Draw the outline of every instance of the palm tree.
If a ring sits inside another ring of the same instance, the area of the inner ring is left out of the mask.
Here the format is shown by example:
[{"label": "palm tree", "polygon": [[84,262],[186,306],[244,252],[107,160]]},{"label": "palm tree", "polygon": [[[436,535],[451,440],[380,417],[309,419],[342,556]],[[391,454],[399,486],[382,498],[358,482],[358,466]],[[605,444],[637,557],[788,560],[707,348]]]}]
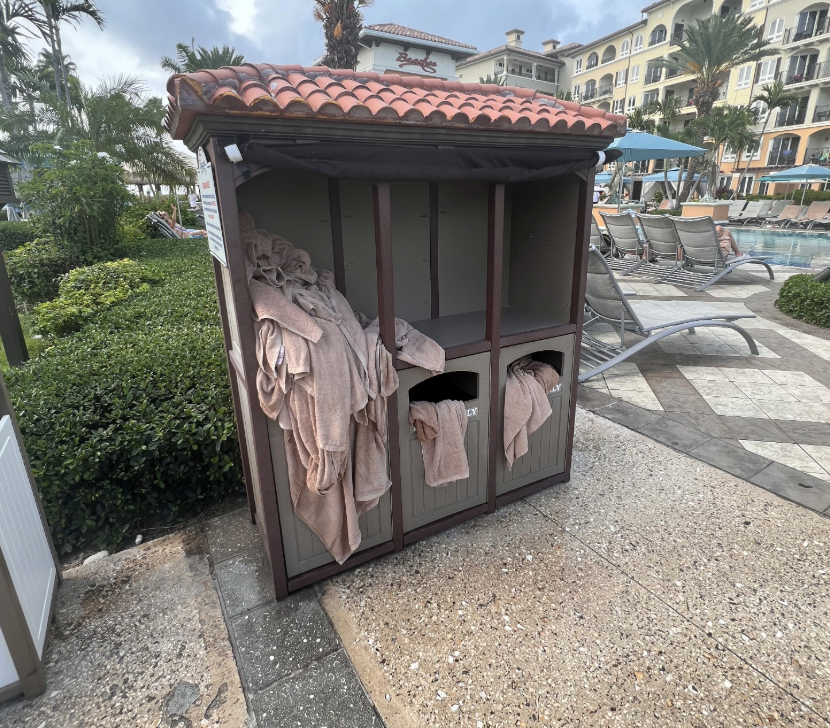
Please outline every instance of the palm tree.
[{"label": "palm tree", "polygon": [[78,140],[90,141],[97,152],[105,152],[128,167],[137,175],[157,184],[188,185],[193,183],[194,171],[174,149],[162,126],[165,110],[162,99],[148,95],[142,83],[131,76],[102,81],[96,89],[81,85],[76,109],[68,107],[63,99],[50,89],[44,88],[33,108],[21,106],[0,113],[0,130],[8,136],[3,145],[10,154],[26,159],[36,159],[35,145],[45,143],[64,147]]},{"label": "palm tree", "polygon": [[30,26],[36,30],[40,30],[42,26],[42,21],[33,4],[27,0],[0,0],[0,98],[4,107],[8,109],[12,109],[11,86],[11,73],[13,68],[25,64],[28,60],[28,55],[23,45],[23,40],[28,37],[32,37],[32,32],[25,26]]},{"label": "palm tree", "polygon": [[226,45],[221,48],[214,46],[209,49],[193,44],[189,46],[179,42],[176,46],[176,59],[164,55],[159,61],[163,69],[175,74],[191,73],[203,69],[217,69],[224,66],[237,66],[246,62],[242,54],[237,54],[234,48]]},{"label": "palm tree", "polygon": [[361,9],[372,5],[373,0],[315,0],[314,17],[323,27],[326,52],[322,63],[331,68],[352,70],[356,67],[358,54],[358,41],[363,19]]},{"label": "palm tree", "polygon": [[[682,103],[679,97],[672,95],[665,97],[663,101],[655,101],[648,105],[647,111],[652,114],[658,114],[661,118],[661,122],[657,127],[656,132],[661,136],[668,137],[671,132],[671,126],[680,114],[682,110]],[[663,162],[664,189],[665,199],[669,200],[669,206],[674,207],[668,179],[668,166],[670,160],[666,159]]]},{"label": "palm tree", "polygon": [[[757,138],[757,144],[760,146],[771,115],[774,110],[788,107],[792,104],[798,102],[798,96],[785,91],[784,83],[780,80],[776,80],[772,84],[764,85],[762,88],[763,93],[755,95],[752,99],[752,102],[762,102],[766,108],[765,116],[762,128]],[[747,172],[752,160],[752,155],[749,155],[745,165],[739,176],[738,183],[736,190],[739,190],[743,179]]]},{"label": "palm tree", "polygon": [[644,131],[650,133],[655,133],[656,129],[656,121],[651,116],[650,106],[649,105],[636,108],[627,114],[627,124],[628,128],[640,131]]},{"label": "palm tree", "polygon": [[[653,61],[655,67],[664,68],[692,76],[696,84],[692,100],[699,118],[705,118],[709,116],[730,71],[734,68],[747,63],[754,62],[774,53],[755,25],[751,16],[729,14],[715,15],[697,21],[696,27],[688,27],[684,36],[675,40],[678,50],[669,57]],[[695,171],[699,170],[701,162],[695,157],[689,165],[681,199],[686,199],[692,188]],[[705,124],[698,128],[697,146],[704,142]]]},{"label": "palm tree", "polygon": [[66,104],[71,106],[71,95],[67,69],[62,62],[65,57],[62,52],[61,23],[67,22],[73,24],[79,23],[86,17],[91,19],[101,28],[105,26],[105,21],[94,0],[84,0],[80,2],[67,2],[63,0],[37,0],[43,8],[46,20],[41,35],[51,44],[52,59],[56,82],[62,86]]},{"label": "palm tree", "polygon": [[701,129],[712,148],[711,153],[707,156],[710,167],[705,173],[709,180],[708,193],[711,197],[714,191],[720,164],[720,158],[724,150],[728,148],[734,151],[739,156],[744,149],[752,149],[757,142],[756,137],[751,128],[755,121],[755,112],[747,106],[730,106],[714,110],[706,117],[698,119],[696,123]]}]

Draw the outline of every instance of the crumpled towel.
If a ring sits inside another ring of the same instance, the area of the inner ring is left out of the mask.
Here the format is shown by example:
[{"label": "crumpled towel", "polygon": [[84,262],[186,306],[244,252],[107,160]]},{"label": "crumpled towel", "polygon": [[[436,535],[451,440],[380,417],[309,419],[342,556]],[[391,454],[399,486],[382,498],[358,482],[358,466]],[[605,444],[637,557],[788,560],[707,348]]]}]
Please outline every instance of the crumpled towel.
[{"label": "crumpled towel", "polygon": [[[395,332],[397,357],[402,361],[428,370],[435,374],[443,373],[445,366],[445,350],[433,340],[414,328],[403,319],[395,318]],[[376,318],[365,327],[366,331],[373,330],[379,330],[379,318]]]},{"label": "crumpled towel", "polygon": [[527,453],[529,437],[551,416],[552,411],[547,395],[559,382],[559,375],[552,366],[534,360],[528,356],[514,362],[508,366],[505,391],[504,418],[504,448],[508,469],[512,469],[513,462]]},{"label": "crumpled towel", "polygon": [[425,473],[425,482],[432,487],[436,487],[469,477],[469,466],[465,446],[465,437],[467,429],[467,416],[465,402],[452,400],[443,400],[437,403],[421,401],[411,402],[409,410],[409,422],[416,428],[416,435],[421,444]]}]

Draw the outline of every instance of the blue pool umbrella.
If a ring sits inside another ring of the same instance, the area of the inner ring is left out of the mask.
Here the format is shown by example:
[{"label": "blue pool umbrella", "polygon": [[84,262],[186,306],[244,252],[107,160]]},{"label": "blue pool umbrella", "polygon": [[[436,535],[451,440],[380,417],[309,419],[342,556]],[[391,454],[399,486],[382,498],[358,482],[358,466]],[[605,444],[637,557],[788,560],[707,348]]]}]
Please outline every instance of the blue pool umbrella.
[{"label": "blue pool umbrella", "polygon": [[[603,172],[595,175],[595,183],[599,185],[606,185],[611,181],[612,177],[612,172]],[[631,177],[625,177],[624,182],[626,184],[631,184]]]},{"label": "blue pool umbrella", "polygon": [[[820,181],[826,181],[830,180],[830,168],[825,167],[818,165],[809,164],[787,169],[765,175],[759,178],[759,181],[768,182],[797,182]],[[802,194],[802,205],[806,194],[806,186]]]},{"label": "blue pool umbrella", "polygon": [[706,153],[705,149],[644,132],[633,131],[629,130],[625,136],[617,139],[607,149],[618,149],[622,151],[621,161],[626,162],[673,158],[681,158],[697,156],[702,156]]},{"label": "blue pool umbrella", "polygon": [[[663,182],[664,178],[663,171],[659,171],[645,176],[642,179],[643,182]],[[681,169],[677,167],[666,170],[666,174],[668,175],[670,180],[672,179],[671,175],[674,174],[676,178]],[[694,177],[695,182],[699,179],[700,175],[696,174]]]}]

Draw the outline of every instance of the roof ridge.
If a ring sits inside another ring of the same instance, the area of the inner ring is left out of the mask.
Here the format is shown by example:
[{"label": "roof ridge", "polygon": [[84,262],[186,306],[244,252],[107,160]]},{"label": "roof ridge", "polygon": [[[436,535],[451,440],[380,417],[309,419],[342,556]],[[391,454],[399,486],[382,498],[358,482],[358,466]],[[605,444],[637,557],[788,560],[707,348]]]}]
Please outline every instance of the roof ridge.
[{"label": "roof ridge", "polygon": [[379,24],[364,25],[364,29],[373,30],[430,42],[440,43],[470,50],[477,51],[477,47],[440,36],[415,29],[395,23],[383,23]]}]

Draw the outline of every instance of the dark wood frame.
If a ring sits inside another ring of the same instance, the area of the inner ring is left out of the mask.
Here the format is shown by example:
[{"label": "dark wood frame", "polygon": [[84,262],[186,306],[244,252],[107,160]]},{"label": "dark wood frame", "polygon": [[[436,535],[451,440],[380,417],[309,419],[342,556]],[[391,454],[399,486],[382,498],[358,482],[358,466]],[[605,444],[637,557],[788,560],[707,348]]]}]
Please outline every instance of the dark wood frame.
[{"label": "dark wood frame", "polygon": [[[490,184],[488,199],[488,254],[485,340],[446,348],[447,359],[490,351],[491,357],[490,398],[495,404],[499,397],[499,358],[501,348],[574,333],[575,344],[565,471],[497,497],[496,468],[498,447],[490,447],[487,502],[408,532],[403,532],[397,395],[388,398],[389,453],[392,485],[392,541],[356,553],[343,564],[330,563],[288,579],[285,566],[279,512],[273,480],[267,420],[259,405],[255,384],[256,374],[255,341],[249,294],[239,234],[236,188],[248,179],[228,160],[215,137],[228,135],[227,129],[212,134],[206,119],[195,124],[187,143],[204,145],[213,166],[233,291],[231,295],[237,315],[241,355],[232,349],[221,264],[215,260],[214,267],[251,516],[260,531],[269,557],[278,600],[313,583],[477,517],[494,511],[501,506],[570,478],[579,354],[590,229],[594,168],[579,173],[579,200],[569,323],[551,327],[501,336],[502,269],[505,211],[505,184]],[[381,340],[394,357],[395,319],[393,280],[391,190],[389,182],[376,182],[373,189],[378,306]],[[335,280],[338,288],[345,295],[345,268],[338,180],[332,179],[328,184]],[[430,183],[430,240],[431,318],[440,316],[438,269],[438,183]],[[247,398],[252,428],[250,449],[244,431],[241,398]],[[501,431],[498,422],[500,407],[491,406],[489,422],[490,433]],[[571,144],[600,150],[606,141],[594,139],[577,141],[570,139]],[[293,136],[308,135],[311,126],[291,126]],[[337,128],[336,138],[349,137],[349,131]],[[394,358],[396,368],[402,370],[411,366]],[[511,134],[503,138],[517,144],[517,135]],[[261,512],[256,509],[255,489],[258,493]],[[467,143],[481,143],[473,133]],[[257,167],[254,175],[266,170]]]}]

